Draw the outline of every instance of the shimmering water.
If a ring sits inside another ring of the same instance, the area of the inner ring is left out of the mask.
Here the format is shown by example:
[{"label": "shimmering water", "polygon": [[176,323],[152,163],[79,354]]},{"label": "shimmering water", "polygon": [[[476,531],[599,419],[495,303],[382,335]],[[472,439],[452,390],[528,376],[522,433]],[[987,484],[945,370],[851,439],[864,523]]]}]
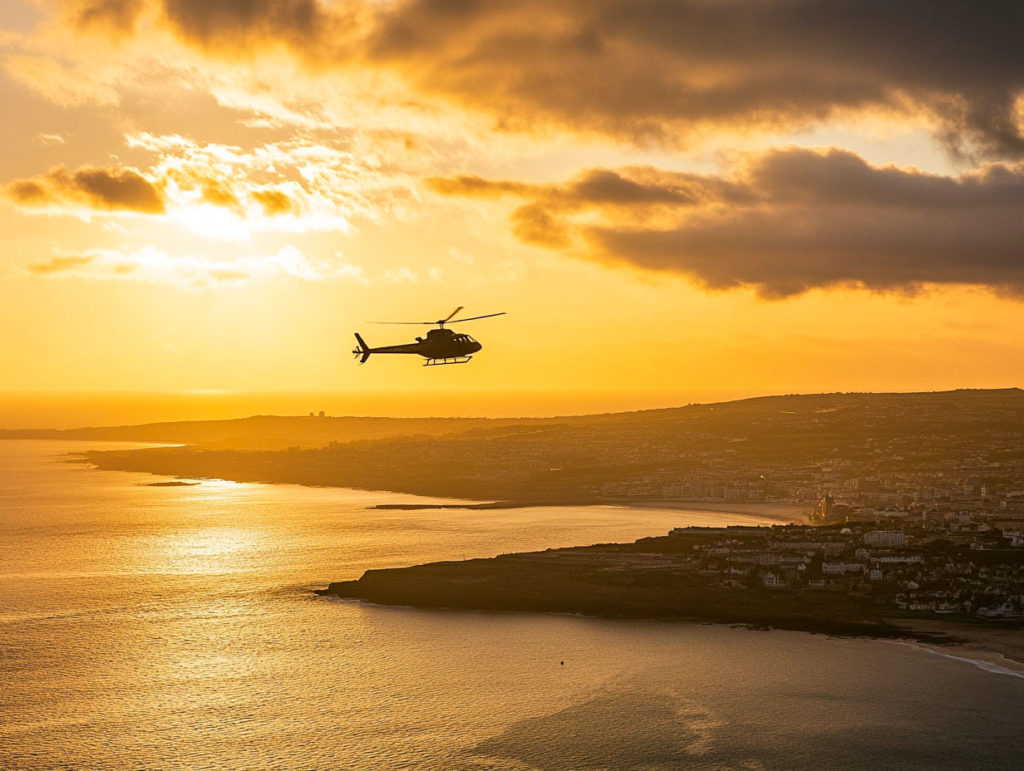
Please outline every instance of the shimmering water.
[{"label": "shimmering water", "polygon": [[1024,680],[893,643],[665,622],[618,622],[560,616],[475,614],[376,607],[315,597],[310,589],[378,567],[661,534],[674,525],[730,522],[730,515],[602,508],[552,508],[496,511],[370,511],[368,504],[417,500],[396,494],[207,482],[193,487],[150,487],[147,475],[96,471],[64,462],[61,454],[85,449],[70,443],[0,442],[0,769],[305,769],[876,768],[1018,768],[1023,752]]}]

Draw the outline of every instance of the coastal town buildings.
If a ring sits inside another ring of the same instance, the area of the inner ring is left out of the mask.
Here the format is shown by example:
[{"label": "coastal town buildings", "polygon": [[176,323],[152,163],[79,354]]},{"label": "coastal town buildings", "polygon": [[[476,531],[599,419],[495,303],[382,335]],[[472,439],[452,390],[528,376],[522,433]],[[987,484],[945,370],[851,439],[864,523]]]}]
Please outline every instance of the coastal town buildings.
[{"label": "coastal town buildings", "polygon": [[984,622],[1020,624],[1024,619],[1024,545],[1020,537],[1021,520],[996,519],[977,512],[948,518],[905,520],[897,516],[878,521],[884,530],[865,523],[821,525],[780,525],[769,527],[681,527],[669,532],[700,556],[694,567],[707,577],[717,575],[722,586],[738,590],[757,588],[794,592],[836,592],[870,598],[880,610],[911,615],[969,617]]}]

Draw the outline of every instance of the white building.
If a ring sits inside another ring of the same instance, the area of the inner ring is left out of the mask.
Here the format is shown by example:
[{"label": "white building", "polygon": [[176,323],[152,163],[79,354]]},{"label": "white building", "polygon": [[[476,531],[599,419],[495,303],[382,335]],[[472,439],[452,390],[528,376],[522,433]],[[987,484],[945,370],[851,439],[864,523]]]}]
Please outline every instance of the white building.
[{"label": "white building", "polygon": [[847,573],[854,573],[864,571],[864,565],[860,563],[832,562],[823,562],[821,570],[823,575],[843,575]]},{"label": "white building", "polygon": [[901,546],[905,544],[905,538],[902,531],[879,531],[866,532],[863,536],[863,541],[866,545],[873,546],[882,546],[886,547]]}]

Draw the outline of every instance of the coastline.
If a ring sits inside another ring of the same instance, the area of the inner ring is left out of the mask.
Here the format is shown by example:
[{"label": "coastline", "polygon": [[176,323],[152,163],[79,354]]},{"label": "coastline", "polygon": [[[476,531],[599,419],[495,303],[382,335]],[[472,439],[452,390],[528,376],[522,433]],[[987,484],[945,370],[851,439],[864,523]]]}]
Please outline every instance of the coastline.
[{"label": "coastline", "polygon": [[695,501],[663,500],[641,501],[632,500],[611,502],[597,505],[611,505],[632,508],[654,508],[687,511],[703,511],[719,513],[735,514],[739,516],[776,520],[780,523],[808,524],[808,512],[813,508],[809,505],[788,503]]},{"label": "coastline", "polygon": [[745,628],[751,631],[795,631],[831,637],[869,639],[907,646],[972,665],[996,674],[1024,678],[1024,641],[1021,630],[976,627],[968,625],[929,619],[912,620],[881,618],[874,622],[827,622],[809,619],[796,623],[777,623],[770,621],[748,621],[710,616],[665,616],[601,612],[587,612],[507,607],[484,608],[471,605],[422,604],[410,601],[390,601],[379,597],[371,599],[357,595],[333,591],[329,588],[313,592],[319,595],[382,607],[404,607],[424,610],[494,614],[531,613],[564,615],[568,612],[581,617],[626,622],[648,620],[670,621],[685,624],[710,624]]},{"label": "coastline", "polygon": [[744,626],[753,630],[791,630],[841,637],[859,637],[900,642],[1000,673],[1024,678],[1024,637],[1019,626],[968,619],[930,618],[893,614],[864,593],[822,590],[788,591],[718,582],[688,556],[692,546],[674,535],[644,538],[630,544],[605,544],[500,555],[496,557],[367,570],[359,579],[335,582],[316,594],[353,599],[379,605],[478,612],[555,613],[624,620],[654,619]]},{"label": "coastline", "polygon": [[902,627],[913,634],[934,635],[947,635],[952,641],[946,645],[919,640],[906,640],[905,643],[942,655],[969,662],[986,669],[997,668],[1024,679],[1024,631],[1017,629],[990,627],[931,619],[916,619],[896,622],[897,626]]},{"label": "coastline", "polygon": [[506,500],[450,504],[379,504],[368,507],[377,510],[417,510],[440,509],[484,510],[531,508],[531,507],[604,506],[628,509],[656,509],[725,514],[733,514],[739,517],[758,519],[767,519],[782,523],[806,524],[808,507],[797,504],[750,502],[728,502],[661,500],[606,499],[567,499],[563,500]]}]

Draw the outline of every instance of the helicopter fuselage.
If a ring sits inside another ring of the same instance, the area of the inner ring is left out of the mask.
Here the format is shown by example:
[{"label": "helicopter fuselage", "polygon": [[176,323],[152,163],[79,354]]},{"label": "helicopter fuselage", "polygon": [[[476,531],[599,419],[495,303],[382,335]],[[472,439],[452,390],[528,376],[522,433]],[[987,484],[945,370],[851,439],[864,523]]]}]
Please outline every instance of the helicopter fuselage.
[{"label": "helicopter fuselage", "polygon": [[468,363],[471,359],[473,354],[482,349],[482,345],[467,334],[459,333],[447,328],[446,324],[461,323],[505,315],[505,311],[460,319],[453,319],[464,308],[460,306],[445,318],[432,322],[427,321],[403,322],[388,321],[375,323],[398,324],[414,324],[437,325],[437,328],[428,330],[425,338],[419,337],[411,343],[370,348],[357,331],[355,335],[358,346],[353,352],[361,364],[366,362],[372,354],[411,354],[418,355],[426,359],[425,366]]},{"label": "helicopter fuselage", "polygon": [[357,333],[357,341],[361,344],[356,352],[362,355],[363,362],[372,354],[415,354],[430,360],[442,360],[463,359],[482,349],[482,345],[469,335],[444,328],[428,330],[425,338],[417,337],[415,342],[404,344],[369,348]]}]

